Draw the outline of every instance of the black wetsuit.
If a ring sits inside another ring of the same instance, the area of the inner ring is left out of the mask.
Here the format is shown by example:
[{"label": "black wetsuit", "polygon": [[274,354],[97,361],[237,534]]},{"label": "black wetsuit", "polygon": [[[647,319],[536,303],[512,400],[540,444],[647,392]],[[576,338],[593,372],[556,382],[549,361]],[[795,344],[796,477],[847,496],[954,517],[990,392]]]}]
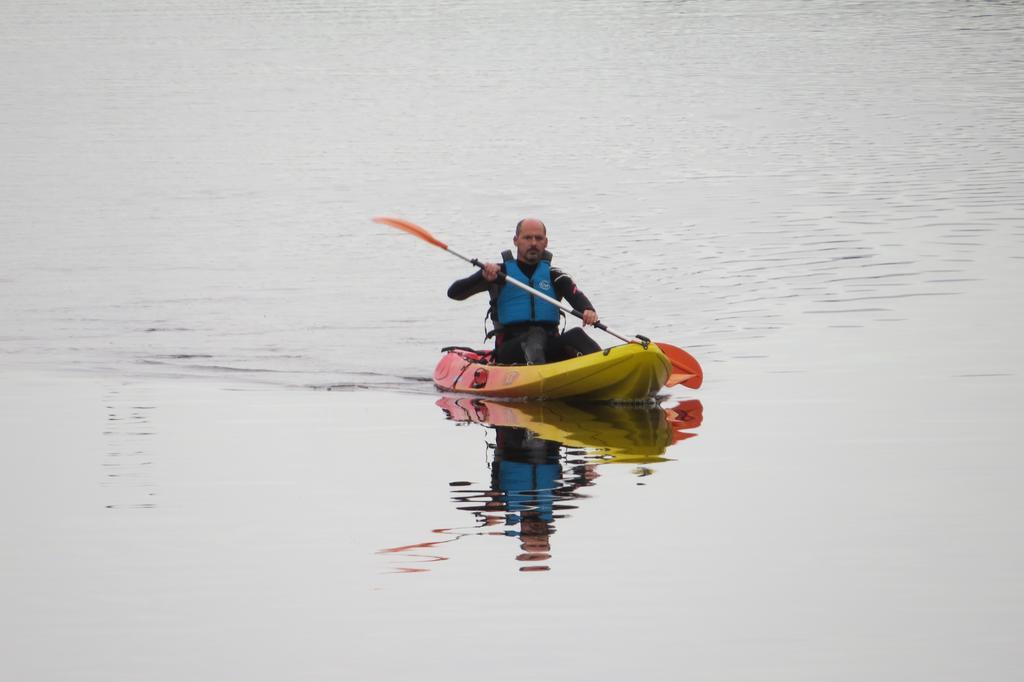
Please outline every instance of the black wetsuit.
[{"label": "black wetsuit", "polygon": [[[499,364],[522,364],[528,362],[552,362],[598,351],[601,347],[580,328],[574,328],[559,335],[557,323],[541,322],[525,322],[501,326],[497,320],[497,298],[504,283],[487,281],[479,270],[472,275],[454,282],[447,292],[449,297],[455,300],[464,300],[476,294],[488,291],[491,297],[491,316],[495,323],[495,362]],[[564,299],[575,309],[581,311],[594,308],[591,302],[576,286],[571,277],[557,268],[551,267],[551,277],[556,299]],[[538,264],[527,264],[519,261],[518,266],[527,277],[532,277]],[[506,271],[503,263],[500,271]]]}]

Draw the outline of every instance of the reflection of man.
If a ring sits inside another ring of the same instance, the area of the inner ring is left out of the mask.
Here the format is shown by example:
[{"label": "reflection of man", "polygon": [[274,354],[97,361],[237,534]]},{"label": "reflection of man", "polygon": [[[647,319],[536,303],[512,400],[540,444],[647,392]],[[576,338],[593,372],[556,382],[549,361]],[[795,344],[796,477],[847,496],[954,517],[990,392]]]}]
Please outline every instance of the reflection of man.
[{"label": "reflection of man", "polygon": [[[507,536],[519,536],[523,552],[516,557],[519,562],[541,562],[550,559],[550,536],[555,530],[553,525],[556,490],[561,486],[562,473],[560,443],[539,439],[525,429],[509,427],[496,427],[496,445],[492,467],[492,489],[503,493],[506,531]],[[520,568],[520,570],[550,570],[547,566],[538,565]]]},{"label": "reflection of man", "polygon": [[566,359],[600,350],[600,346],[580,328],[573,328],[562,334],[557,331],[561,313],[556,306],[501,280],[499,272],[558,300],[565,299],[573,308],[582,312],[584,325],[591,325],[599,320],[589,300],[566,273],[551,267],[551,254],[546,250],[548,242],[546,227],[539,219],[527,218],[517,224],[513,242],[516,248],[515,257],[510,250],[502,254],[502,263],[485,263],[482,270],[452,284],[447,295],[454,300],[463,300],[477,293],[489,290],[491,299],[490,314],[495,326],[495,362],[499,364],[535,364]]},{"label": "reflection of man", "polygon": [[[561,461],[562,449],[560,443],[538,438],[525,429],[512,427],[494,427],[496,434],[494,457],[491,468],[491,490],[486,494],[490,499],[485,505],[472,504],[458,508],[476,513],[486,526],[502,522],[490,513],[504,512],[505,536],[519,538],[522,551],[515,559],[532,564],[520,568],[521,571],[547,571],[549,567],[539,563],[551,558],[550,536],[555,532],[554,523],[557,511],[575,508],[563,502],[575,498],[575,488],[590,484],[589,465],[564,472]],[[471,502],[480,498],[478,492],[469,497],[456,496],[456,502]]]}]

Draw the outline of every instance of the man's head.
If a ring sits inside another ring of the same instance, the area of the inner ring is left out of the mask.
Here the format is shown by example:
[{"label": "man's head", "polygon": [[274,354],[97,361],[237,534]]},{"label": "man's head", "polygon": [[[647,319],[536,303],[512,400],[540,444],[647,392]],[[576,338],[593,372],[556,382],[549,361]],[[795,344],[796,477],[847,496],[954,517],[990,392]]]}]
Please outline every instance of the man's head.
[{"label": "man's head", "polygon": [[534,218],[525,218],[516,225],[516,230],[513,242],[517,249],[517,260],[530,264],[534,264],[538,262],[546,249],[548,242],[546,234],[546,227],[542,221]]}]

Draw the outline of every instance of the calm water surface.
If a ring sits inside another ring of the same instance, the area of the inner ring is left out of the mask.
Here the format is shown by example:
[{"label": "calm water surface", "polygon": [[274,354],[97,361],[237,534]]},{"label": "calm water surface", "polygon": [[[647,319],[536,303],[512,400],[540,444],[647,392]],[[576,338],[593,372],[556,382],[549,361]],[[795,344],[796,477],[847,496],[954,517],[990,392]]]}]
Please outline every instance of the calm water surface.
[{"label": "calm water surface", "polygon": [[[4,442],[0,536],[0,673],[12,679],[85,680],[612,678],[739,680],[1015,680],[1024,615],[1019,446],[1024,285],[1024,6],[1019,2],[908,1],[414,2],[20,2],[0,5],[0,397]],[[454,304],[443,291],[468,269],[440,251],[368,221],[379,213],[411,218],[470,256],[497,258],[519,217],[536,214],[548,223],[555,261],[576,277],[609,326],[687,347],[702,361],[708,380],[698,393],[673,388],[659,407],[641,411],[442,403],[427,380],[441,345],[482,343],[483,302]]]}]

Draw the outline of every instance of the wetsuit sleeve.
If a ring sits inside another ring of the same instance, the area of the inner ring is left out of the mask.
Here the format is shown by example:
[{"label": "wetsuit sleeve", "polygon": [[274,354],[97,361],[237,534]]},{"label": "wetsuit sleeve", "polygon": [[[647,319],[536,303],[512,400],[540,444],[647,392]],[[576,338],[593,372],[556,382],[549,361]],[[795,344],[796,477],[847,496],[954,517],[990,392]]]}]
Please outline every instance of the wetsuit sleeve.
[{"label": "wetsuit sleeve", "polygon": [[569,275],[557,269],[552,268],[552,275],[554,287],[556,292],[561,299],[565,299],[574,309],[581,311],[589,309],[595,310],[593,305],[585,294],[580,291],[572,279]]},{"label": "wetsuit sleeve", "polygon": [[468,298],[471,296],[488,290],[490,283],[484,279],[482,272],[478,271],[468,277],[458,280],[449,287],[447,294],[449,298],[460,301]]}]

